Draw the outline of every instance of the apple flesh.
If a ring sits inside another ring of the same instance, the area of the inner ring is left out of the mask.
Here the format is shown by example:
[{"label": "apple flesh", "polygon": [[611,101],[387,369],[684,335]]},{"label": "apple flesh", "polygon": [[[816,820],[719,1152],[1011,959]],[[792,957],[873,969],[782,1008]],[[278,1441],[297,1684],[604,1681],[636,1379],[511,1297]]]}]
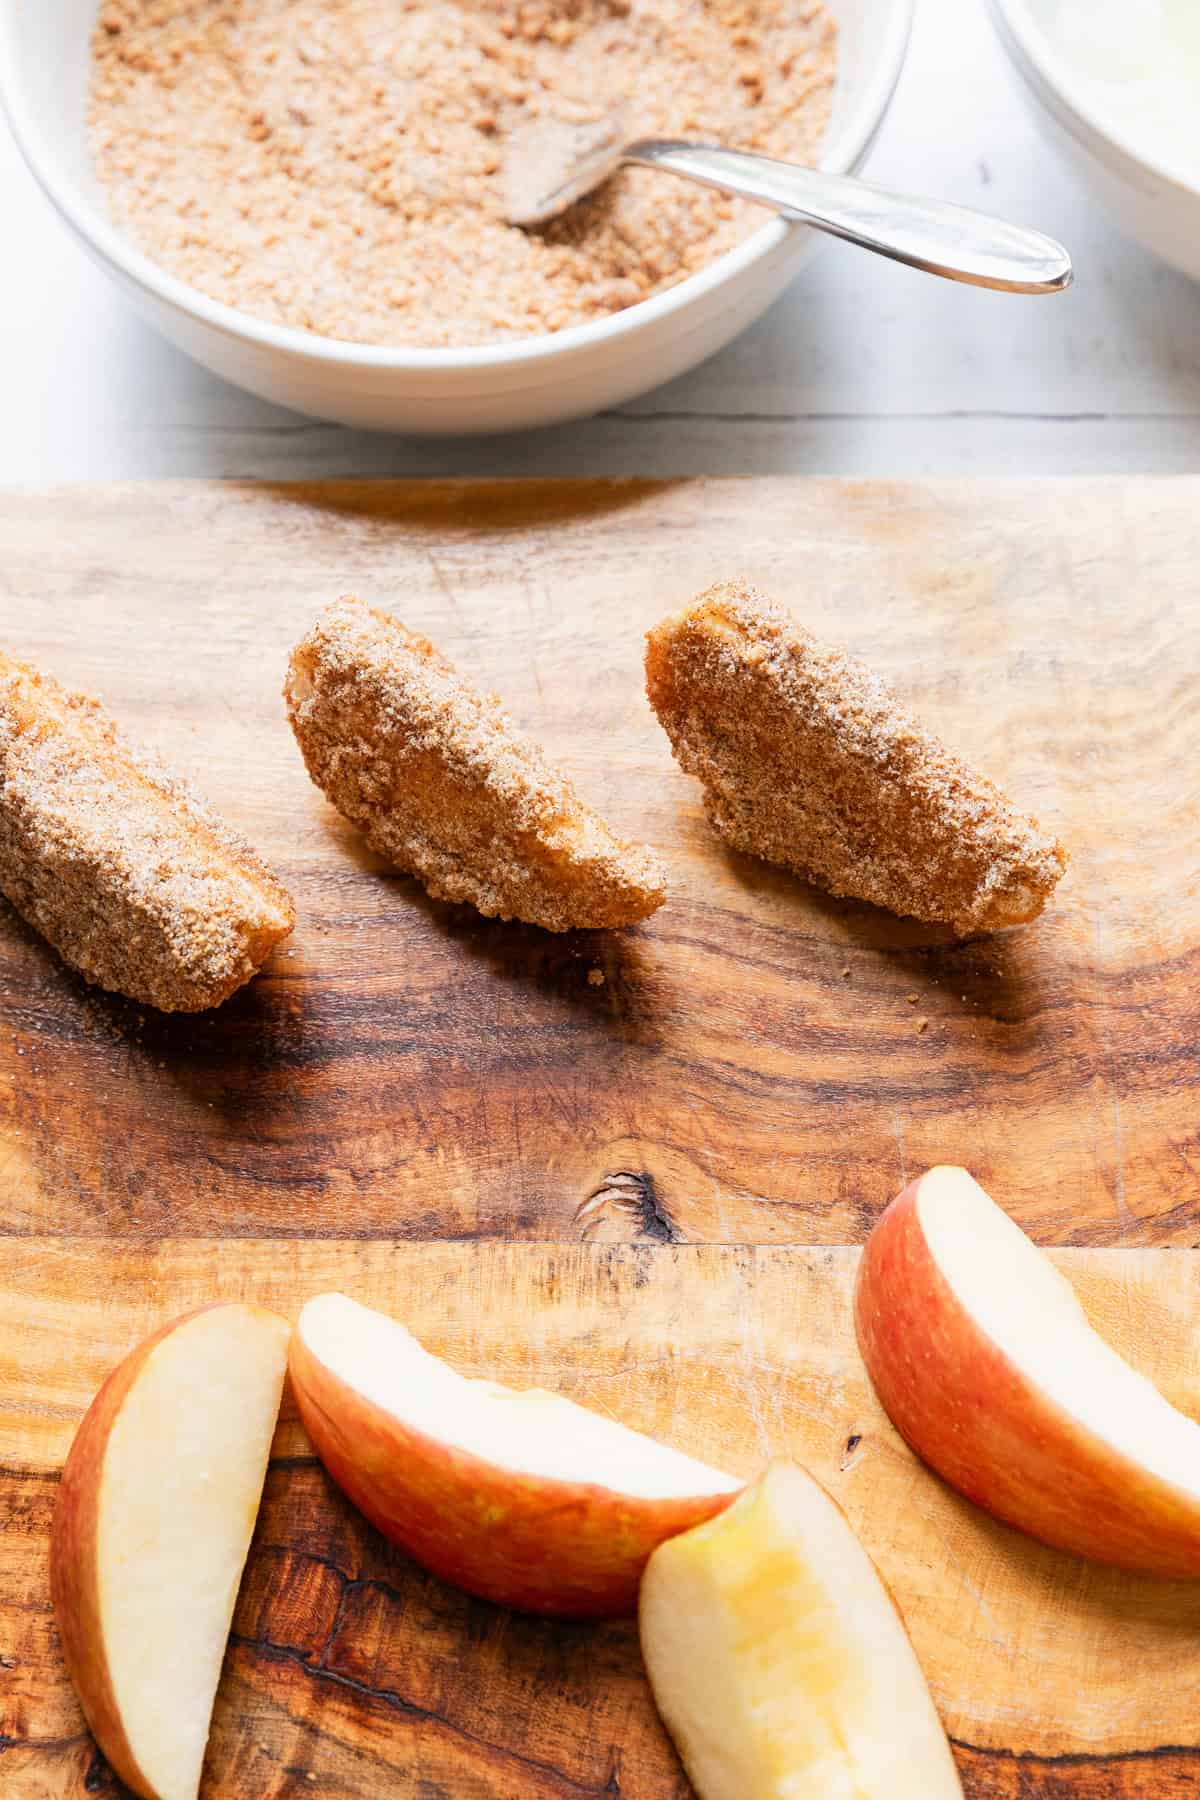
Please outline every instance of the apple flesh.
[{"label": "apple flesh", "polygon": [[1093,1330],[1067,1280],[964,1170],[939,1166],[909,1185],[880,1217],[864,1250],[856,1287],[855,1310],[859,1346],[880,1401],[911,1448],[959,1491],[1000,1519],[1057,1548],[1130,1570],[1181,1578],[1200,1577],[1200,1425],[1185,1416]]},{"label": "apple flesh", "polygon": [[196,1800],[210,1718],[241,1574],[255,1524],[286,1366],[287,1322],[273,1313],[246,1304],[215,1305],[170,1323],[135,1349],[104,1383],[80,1425],[64,1469],[51,1540],[51,1587],[65,1661],[98,1744],[121,1779],[145,1800]]},{"label": "apple flesh", "polygon": [[728,1506],[741,1482],[558,1395],[465,1378],[425,1350],[400,1323],[336,1293],[312,1299],[303,1310],[289,1351],[292,1382],[302,1420],[327,1471],[371,1522],[434,1574],[483,1598],[524,1611],[578,1618],[631,1613],[645,1560],[659,1542]]},{"label": "apple flesh", "polygon": [[656,1702],[700,1800],[961,1800],[961,1788],[947,1741],[902,1621],[866,1552],[836,1504],[808,1474],[793,1463],[775,1463],[720,1516],[660,1546],[649,1560],[638,1601],[642,1650]]}]

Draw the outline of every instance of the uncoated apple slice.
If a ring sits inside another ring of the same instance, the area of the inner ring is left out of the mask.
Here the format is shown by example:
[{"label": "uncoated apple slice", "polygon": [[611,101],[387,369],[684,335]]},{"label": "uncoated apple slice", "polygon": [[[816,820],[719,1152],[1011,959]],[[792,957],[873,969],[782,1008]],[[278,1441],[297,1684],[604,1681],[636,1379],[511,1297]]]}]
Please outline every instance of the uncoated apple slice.
[{"label": "uncoated apple slice", "polygon": [[639,1618],[643,1653],[657,1705],[701,1800],[961,1800],[961,1789],[949,1746],[903,1624],[870,1559],[838,1507],[809,1475],[793,1463],[779,1462],[719,1516],[659,1546],[647,1564],[640,1595]]},{"label": "uncoated apple slice", "polygon": [[289,1327],[277,1314],[248,1304],[219,1304],[173,1321],[137,1347],[105,1382],[82,1421],[64,1469],[51,1542],[51,1585],[65,1659],[97,1742],[121,1779],[146,1800],[193,1800],[198,1791],[210,1720],[236,1597],[259,1506],[286,1364]]},{"label": "uncoated apple slice", "polygon": [[433,1573],[483,1598],[524,1611],[579,1618],[632,1613],[645,1560],[659,1542],[724,1508],[743,1484],[737,1479],[556,1394],[464,1377],[424,1349],[402,1324],[334,1292],[307,1302],[289,1348],[292,1383],[301,1418],[328,1472],[370,1521]]},{"label": "uncoated apple slice", "polygon": [[937,1166],[908,1185],[879,1218],[862,1253],[855,1298],[858,1343],[881,1404],[912,1449],[959,1491],[1000,1519],[1057,1548],[1134,1571],[1183,1579],[1200,1577],[1200,1424],[1179,1411],[1092,1328],[1071,1286],[1046,1256],[963,1169]]}]

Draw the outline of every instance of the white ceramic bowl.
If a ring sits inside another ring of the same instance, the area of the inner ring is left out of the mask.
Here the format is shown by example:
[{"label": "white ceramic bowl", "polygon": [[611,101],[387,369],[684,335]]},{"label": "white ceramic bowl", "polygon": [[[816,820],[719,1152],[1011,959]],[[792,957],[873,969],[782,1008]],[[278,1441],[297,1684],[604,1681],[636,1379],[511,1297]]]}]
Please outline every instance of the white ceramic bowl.
[{"label": "white ceramic bowl", "polygon": [[[209,369],[252,392],[301,412],[355,426],[436,435],[515,430],[577,417],[623,402],[681,373],[725,345],[772,303],[812,245],[814,233],[775,219],[713,265],[668,291],[602,321],[513,344],[463,349],[393,349],[359,346],[267,323],[209,299],[143,257],[108,223],[88,159],[84,123],[89,37],[97,0],[0,0],[0,95],[17,141],[37,180],[84,246],[163,334]],[[841,28],[839,85],[823,164],[842,173],[860,166],[887,110],[906,52],[913,0],[831,0]]]},{"label": "white ceramic bowl", "polygon": [[[1131,237],[1195,279],[1200,279],[1200,184],[1140,150],[1117,121],[1107,120],[1082,74],[1045,28],[1045,0],[989,0],[1000,37],[1035,106],[1048,138],[1061,152],[1083,184]],[[1136,29],[1136,6],[1130,9],[1131,28]]]}]

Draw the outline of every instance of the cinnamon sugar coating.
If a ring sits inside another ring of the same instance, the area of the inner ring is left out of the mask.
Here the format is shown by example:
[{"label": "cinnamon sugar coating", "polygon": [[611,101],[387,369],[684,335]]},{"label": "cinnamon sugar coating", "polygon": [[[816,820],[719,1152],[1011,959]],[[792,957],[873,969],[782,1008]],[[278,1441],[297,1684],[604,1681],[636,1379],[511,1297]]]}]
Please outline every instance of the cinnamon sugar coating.
[{"label": "cinnamon sugar coating", "polygon": [[98,702],[0,653],[0,888],[18,911],[86,979],[165,1011],[196,1011],[218,1004],[246,982],[295,923],[292,899],[245,842],[149,753],[127,740]]},{"label": "cinnamon sugar coating", "polygon": [[1064,849],[1031,818],[1016,810],[990,781],[972,771],[911,717],[881,678],[840,650],[822,647],[780,608],[744,584],[730,582],[711,587],[690,607],[648,633],[647,692],[682,767],[702,781],[710,821],[735,847],[791,869],[836,894],[864,899],[897,913],[949,924],[962,934],[1020,924],[1039,914],[1067,864]]},{"label": "cinnamon sugar coating", "polygon": [[652,851],[616,838],[535,744],[517,731],[494,697],[479,695],[426,639],[410,632],[398,620],[347,595],[329,606],[292,654],[284,691],[289,716],[309,773],[336,808],[360,829],[375,852],[420,879],[435,899],[470,903],[487,916],[522,920],[554,931],[627,925],[650,914],[665,898],[663,869]]},{"label": "cinnamon sugar coating", "polygon": [[514,341],[602,319],[666,289],[707,266],[763,226],[763,208],[646,170],[624,169],[553,225],[527,234],[506,222],[504,164],[508,138],[532,120],[566,130],[620,110],[628,137],[685,135],[815,164],[832,108],[837,61],[837,24],[822,0],[207,0],[102,0],[93,32],[88,120],[91,156],[115,226],[159,265],[214,299],[271,322],[371,345],[459,346]]}]

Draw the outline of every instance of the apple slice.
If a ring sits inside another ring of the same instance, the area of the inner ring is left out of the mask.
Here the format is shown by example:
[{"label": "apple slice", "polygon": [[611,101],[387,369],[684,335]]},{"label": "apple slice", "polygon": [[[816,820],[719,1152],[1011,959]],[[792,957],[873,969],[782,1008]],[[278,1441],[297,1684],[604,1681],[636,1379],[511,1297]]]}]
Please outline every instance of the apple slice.
[{"label": "apple slice", "polygon": [[98,1744],[121,1779],[146,1800],[193,1800],[197,1793],[213,1704],[237,1592],[259,1505],[286,1366],[287,1322],[270,1311],[238,1303],[212,1306],[169,1323],[134,1350],[107,1379],[83,1418],[64,1468],[51,1541],[51,1588],[66,1663]]},{"label": "apple slice", "polygon": [[638,1610],[642,1648],[655,1700],[700,1800],[961,1800],[961,1789],[948,1744],[905,1628],[874,1566],[837,1505],[804,1470],[780,1461],[719,1516],[665,1543],[651,1555],[642,1583]]},{"label": "apple slice", "polygon": [[313,1299],[304,1308],[289,1352],[292,1381],[302,1420],[327,1471],[372,1523],[435,1574],[481,1597],[524,1611],[583,1618],[632,1612],[642,1568],[656,1544],[724,1508],[743,1483],[577,1404],[542,1390],[516,1391],[490,1381],[465,1378],[425,1350],[399,1322],[333,1292]]},{"label": "apple slice", "polygon": [[1183,1415],[1094,1331],[1069,1283],[964,1170],[938,1166],[905,1188],[877,1222],[863,1253],[855,1297],[857,1340],[881,1403],[908,1444],[953,1486],[997,1517],[1060,1549],[1135,1571],[1182,1578],[1200,1576],[1200,1425]]}]

